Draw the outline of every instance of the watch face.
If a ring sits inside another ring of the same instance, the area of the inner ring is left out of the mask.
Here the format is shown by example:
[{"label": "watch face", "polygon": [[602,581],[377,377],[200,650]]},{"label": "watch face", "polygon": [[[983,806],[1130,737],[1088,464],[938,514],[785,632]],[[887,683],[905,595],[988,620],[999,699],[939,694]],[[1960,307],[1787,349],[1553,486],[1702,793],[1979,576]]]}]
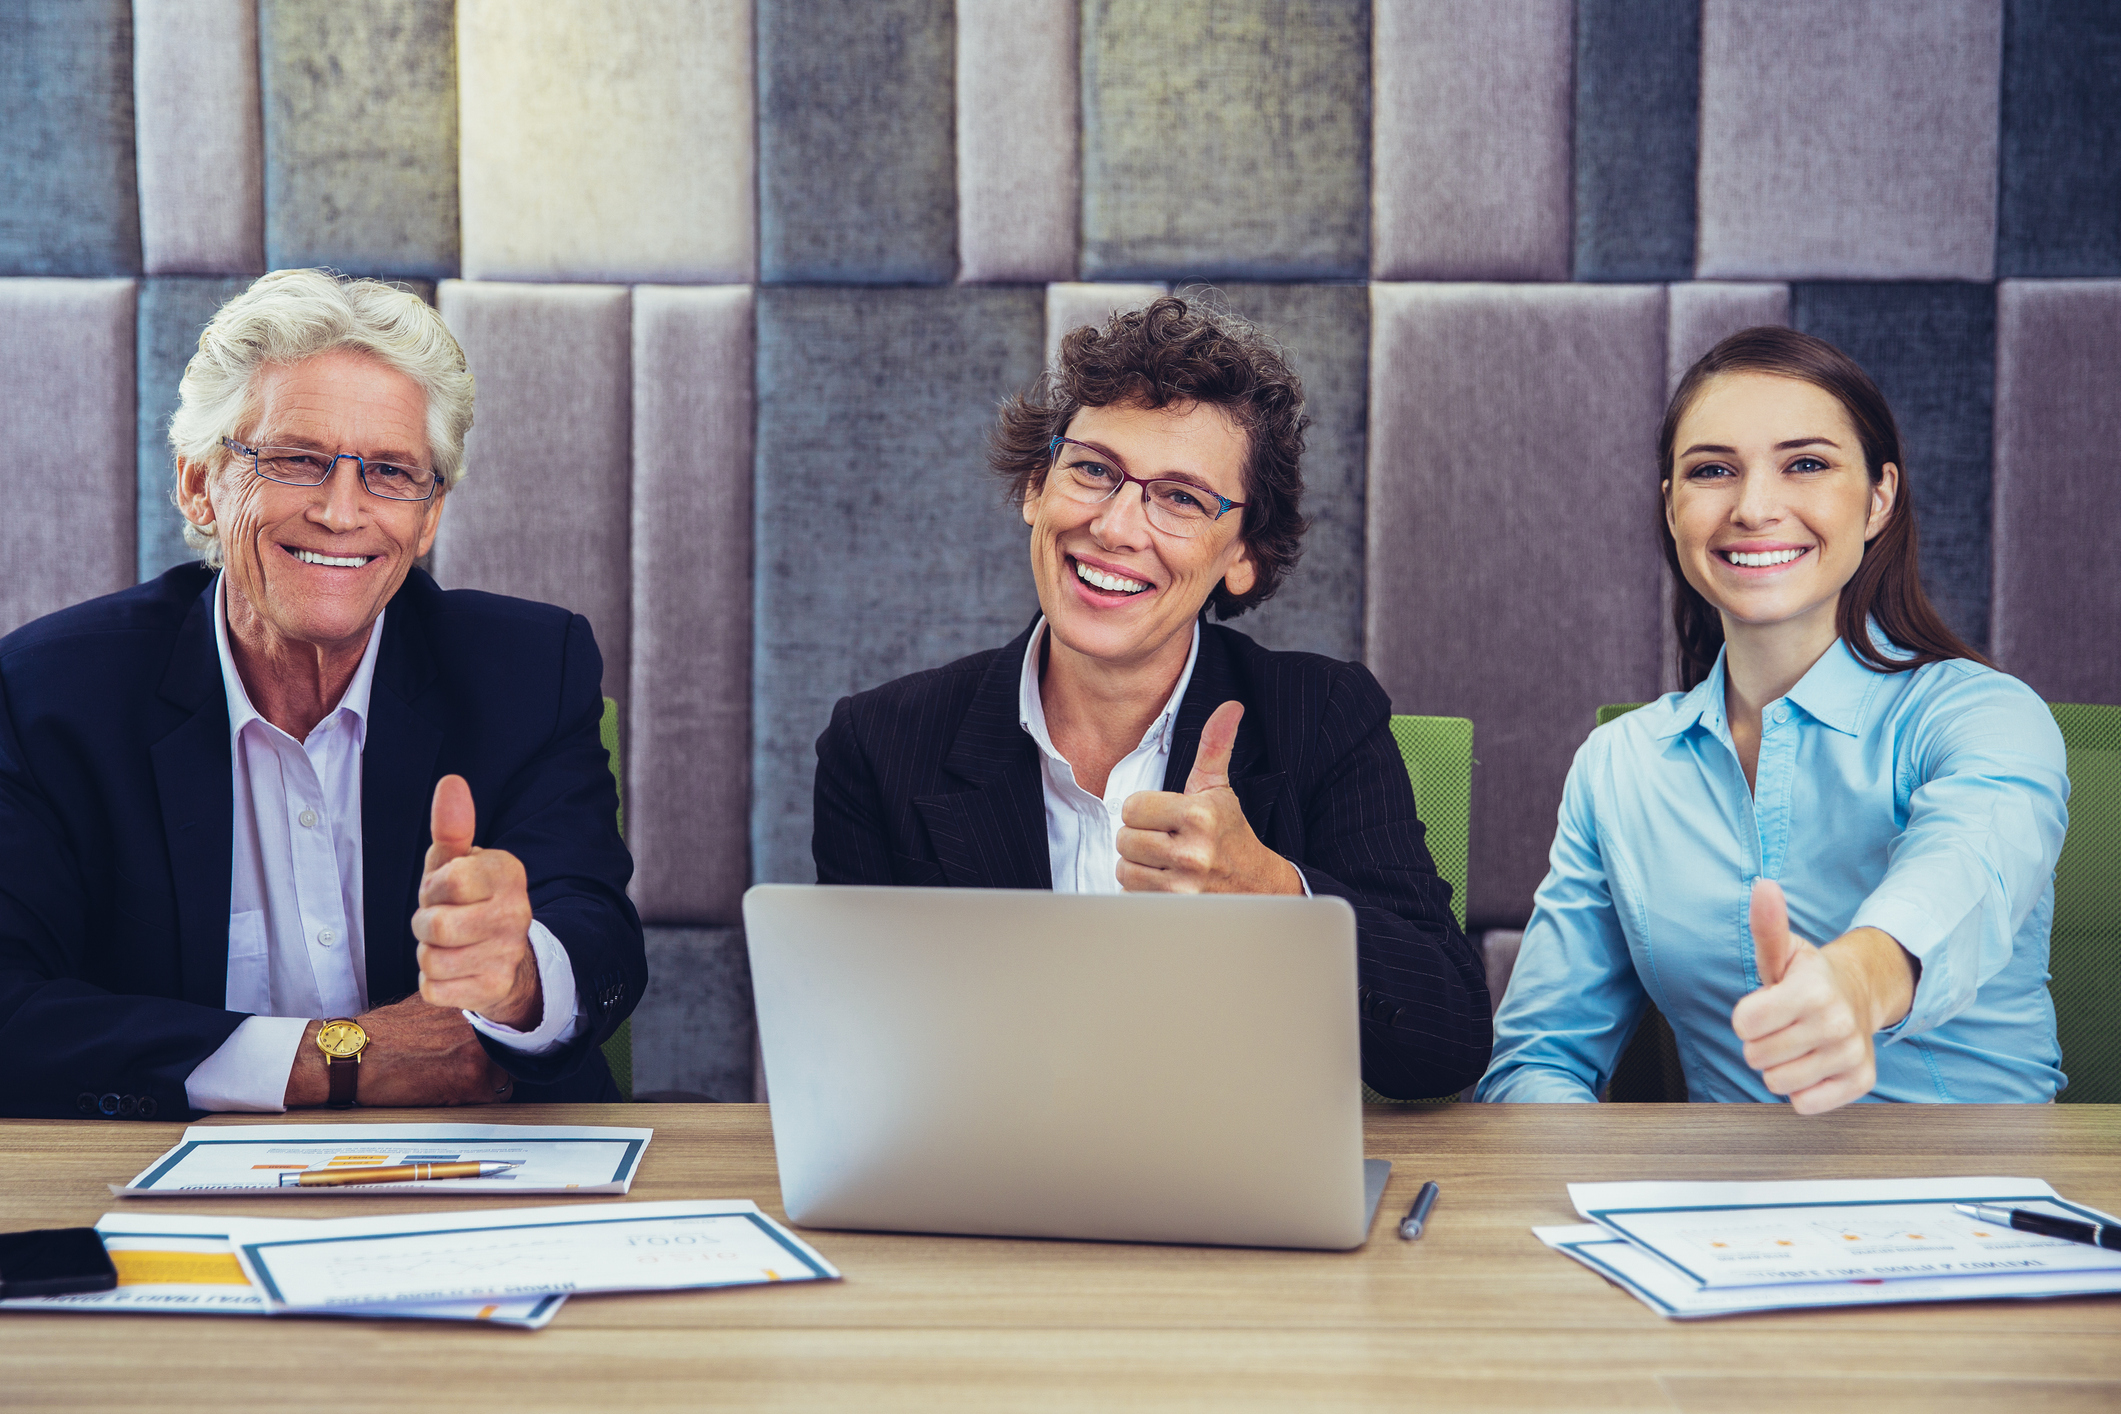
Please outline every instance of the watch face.
[{"label": "watch face", "polygon": [[368,1038],[363,1028],[353,1021],[341,1019],[326,1022],[317,1036],[317,1045],[330,1057],[345,1058],[357,1055],[367,1044]]}]

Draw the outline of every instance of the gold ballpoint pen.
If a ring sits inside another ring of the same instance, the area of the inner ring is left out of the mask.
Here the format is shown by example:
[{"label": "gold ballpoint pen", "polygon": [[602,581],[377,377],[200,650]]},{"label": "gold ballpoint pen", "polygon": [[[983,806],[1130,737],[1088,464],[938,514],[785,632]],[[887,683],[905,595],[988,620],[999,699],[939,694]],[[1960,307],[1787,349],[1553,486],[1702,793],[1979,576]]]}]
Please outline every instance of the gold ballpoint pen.
[{"label": "gold ballpoint pen", "polygon": [[282,1173],[279,1177],[280,1186],[320,1187],[462,1178],[480,1178],[491,1177],[520,1166],[522,1161],[452,1161],[448,1162],[412,1163],[370,1167],[345,1167],[306,1170],[298,1173]]}]

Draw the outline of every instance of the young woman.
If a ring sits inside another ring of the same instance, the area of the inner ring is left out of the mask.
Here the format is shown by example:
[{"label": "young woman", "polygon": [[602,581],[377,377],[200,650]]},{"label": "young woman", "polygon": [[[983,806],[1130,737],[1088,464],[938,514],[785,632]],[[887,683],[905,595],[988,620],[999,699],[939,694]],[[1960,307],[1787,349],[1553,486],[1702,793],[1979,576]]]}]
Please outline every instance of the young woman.
[{"label": "young woman", "polygon": [[1914,508],[1893,415],[1870,377],[1832,345],[1792,330],[1760,327],[1728,337],[1688,371],[1669,404],[1659,443],[1664,551],[1678,582],[1676,616],[1686,690],[1597,729],[1577,754],[1566,784],[1551,860],[1497,1024],[1496,1050],[1479,1098],[1524,1101],[1595,1100],[1649,999],[1670,1019],[1693,1100],[1789,1100],[1802,1113],[1818,1113],[1855,1100],[2049,1101],[2064,1082],[2046,973],[2054,868],[2066,827],[2065,749],[2045,704],[1958,639],[1927,601],[1917,576]]}]

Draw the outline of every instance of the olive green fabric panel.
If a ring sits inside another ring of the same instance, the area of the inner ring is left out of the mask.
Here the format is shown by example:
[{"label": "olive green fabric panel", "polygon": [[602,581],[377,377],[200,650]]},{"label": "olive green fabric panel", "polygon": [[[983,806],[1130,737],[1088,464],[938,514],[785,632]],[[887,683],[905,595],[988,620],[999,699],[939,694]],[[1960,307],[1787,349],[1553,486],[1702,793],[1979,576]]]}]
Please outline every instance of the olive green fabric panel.
[{"label": "olive green fabric panel", "polygon": [[1439,875],[1452,887],[1452,909],[1462,929],[1465,925],[1469,850],[1470,795],[1474,723],[1462,718],[1396,715],[1391,718],[1390,729],[1405,763],[1415,795],[1417,814],[1425,829],[1427,845]]},{"label": "olive green fabric panel", "polygon": [[0,9],[0,276],[108,276],[137,274],[141,267],[139,214],[136,183],[132,21],[128,0],[8,0]]},{"label": "olive green fabric panel", "polygon": [[2066,744],[2071,788],[2068,833],[2055,876],[2055,910],[2050,953],[2050,992],[2055,1002],[2064,1071],[2070,1083],[2059,1097],[2063,1102],[2121,1104],[2121,705],[2055,705],[2051,707]]},{"label": "olive green fabric panel", "polygon": [[1151,280],[1188,277],[1271,280],[1359,277],[1367,271],[1369,248],[1370,21],[1367,0],[1084,0],[1081,19],[1083,275],[1090,279]]}]

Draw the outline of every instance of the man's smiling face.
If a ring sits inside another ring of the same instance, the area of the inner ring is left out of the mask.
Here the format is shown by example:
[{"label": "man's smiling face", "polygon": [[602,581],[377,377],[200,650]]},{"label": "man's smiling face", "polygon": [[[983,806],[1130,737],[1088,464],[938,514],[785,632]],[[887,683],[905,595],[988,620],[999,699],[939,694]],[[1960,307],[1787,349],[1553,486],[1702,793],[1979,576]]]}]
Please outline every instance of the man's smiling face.
[{"label": "man's smiling face", "polygon": [[[362,486],[353,461],[339,462],[325,485],[294,487],[251,475],[248,457],[232,456],[211,474],[184,468],[185,511],[195,522],[211,518],[224,551],[232,627],[253,618],[270,638],[327,649],[357,644],[435,537],[444,494],[419,502],[377,498]],[[256,417],[236,438],[249,446],[297,447],[421,468],[431,467],[424,393],[412,379],[367,356],[334,350],[293,365],[267,368],[258,377]]]}]

